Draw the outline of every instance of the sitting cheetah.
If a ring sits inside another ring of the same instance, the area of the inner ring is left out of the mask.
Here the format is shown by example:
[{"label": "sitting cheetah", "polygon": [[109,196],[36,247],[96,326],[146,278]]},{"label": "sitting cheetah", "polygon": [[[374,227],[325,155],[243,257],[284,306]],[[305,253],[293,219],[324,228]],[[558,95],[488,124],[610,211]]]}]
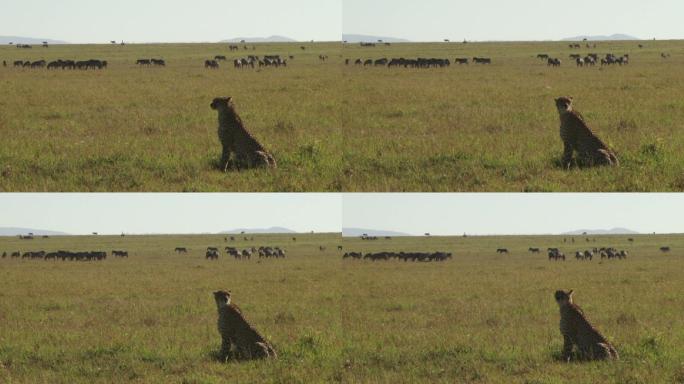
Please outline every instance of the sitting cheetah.
[{"label": "sitting cheetah", "polygon": [[236,157],[234,163],[239,171],[241,167],[251,168],[263,166],[273,168],[277,167],[276,161],[271,154],[267,152],[264,148],[246,129],[236,111],[231,97],[215,98],[210,106],[213,109],[218,111],[218,118],[219,122],[218,133],[219,139],[222,145],[221,165],[225,172],[231,165],[231,153]]},{"label": "sitting cheetah", "polygon": [[560,330],[564,339],[564,344],[562,354],[564,360],[569,361],[571,357],[573,346],[577,345],[579,356],[581,360],[596,360],[619,359],[618,353],[615,349],[600,332],[593,327],[587,319],[580,307],[573,303],[573,291],[566,292],[559,290],[555,292],[555,298],[560,308]]},{"label": "sitting cheetah", "polygon": [[614,152],[609,149],[592,131],[585,122],[581,114],[573,109],[571,97],[561,97],[555,100],[560,117],[561,124],[560,129],[560,135],[564,145],[564,151],[562,161],[563,167],[569,168],[572,162],[573,152],[577,151],[578,155],[577,163],[582,166],[609,165],[614,166],[618,166],[619,162]]},{"label": "sitting cheetah", "polygon": [[218,311],[218,329],[222,339],[222,343],[220,355],[222,360],[234,358],[241,360],[268,358],[277,358],[277,354],[271,344],[252,327],[243,316],[240,310],[236,305],[231,303],[231,296],[230,292],[224,291],[216,291],[214,295]]}]

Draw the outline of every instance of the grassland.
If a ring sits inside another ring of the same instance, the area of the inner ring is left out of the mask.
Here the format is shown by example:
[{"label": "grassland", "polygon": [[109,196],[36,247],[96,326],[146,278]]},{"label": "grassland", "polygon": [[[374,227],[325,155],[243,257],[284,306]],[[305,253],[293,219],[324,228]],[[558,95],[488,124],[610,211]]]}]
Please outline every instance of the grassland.
[{"label": "grassland", "polygon": [[[309,44],[304,52],[298,44],[258,44],[255,51],[228,52],[225,44],[184,44],[109,46],[58,46],[28,50],[0,46],[0,59],[9,61],[9,68],[0,68],[2,95],[0,102],[0,191],[561,191],[684,191],[684,134],[684,43],[680,41],[646,42],[642,50],[633,42],[599,42],[596,49],[572,50],[564,43],[397,44],[372,48],[331,43]],[[218,154],[215,113],[207,105],[218,95],[232,95],[247,126],[275,154],[281,168],[274,172],[263,170],[224,174],[216,170]],[[558,166],[562,148],[558,133],[558,118],[552,99],[561,95],[574,95],[576,106],[600,136],[616,150],[623,165],[618,169],[601,168],[566,171]],[[452,66],[447,69],[364,68],[344,65],[343,58],[419,57],[445,58],[487,56],[494,61],[490,66]],[[204,70],[202,61],[220,53],[232,58],[253,54],[296,55],[287,69],[235,70],[229,63],[217,71]],[[100,72],[28,70],[10,68],[14,59],[34,60],[59,58],[109,60],[109,69]],[[569,53],[630,54],[630,66],[578,68],[568,60]],[[137,68],[136,58],[166,58],[167,68]],[[564,59],[562,68],[550,68],[534,57],[541,52]],[[323,64],[317,57],[326,53],[331,59]],[[671,53],[671,58],[661,59],[660,52]]]},{"label": "grassland", "polygon": [[[305,44],[307,51],[300,50],[301,44],[257,44],[255,50],[228,51],[228,44],[111,45],[74,45],[27,49],[0,46],[0,59],[9,62],[9,68],[0,68],[1,97],[0,102],[0,191],[340,191],[342,133],[339,129],[342,114],[338,91],[341,75],[338,67],[319,63],[318,55],[339,53],[339,44]],[[245,125],[277,158],[280,168],[274,172],[263,170],[224,174],[216,169],[220,152],[216,131],[217,117],[209,105],[216,96],[233,96]],[[287,68],[237,71],[229,62],[218,71],[204,70],[204,60],[220,54],[232,58],[267,54],[294,55]],[[14,60],[54,60],[59,58],[81,60],[93,58],[108,60],[109,69],[101,71],[49,71],[11,68]],[[135,62],[138,58],[165,58],[167,68],[137,68]]]},{"label": "grassland", "polygon": [[[624,237],[597,237],[596,242],[563,243],[562,237],[400,238],[372,241],[345,238],[344,245],[347,251],[453,251],[455,260],[442,263],[378,262],[348,260],[343,263],[344,305],[342,326],[349,340],[345,352],[348,369],[347,382],[538,383],[684,383],[684,321],[681,315],[684,305],[680,292],[684,289],[684,281],[681,277],[683,237],[639,236],[632,245]],[[577,302],[595,324],[618,347],[622,360],[615,363],[563,363],[558,361],[563,341],[558,328],[559,314],[553,296],[556,289],[574,289]],[[567,253],[589,247],[612,246],[630,251],[627,261],[548,262],[545,255],[534,255],[527,252],[528,247],[559,247]],[[662,255],[658,249],[664,243],[673,246],[673,253]],[[505,246],[512,252],[508,255],[497,255],[495,249]]]},{"label": "grassland", "polygon": [[[75,250],[128,249],[130,258],[101,262],[56,262],[0,259],[2,286],[0,293],[0,383],[97,383],[128,382],[151,383],[293,382],[325,381],[339,365],[342,336],[339,312],[339,281],[331,278],[338,272],[336,247],[340,242],[339,235],[298,235],[295,243],[290,236],[254,235],[254,241],[236,241],[235,247],[269,245],[283,247],[288,253],[285,260],[242,261],[224,258],[216,262],[204,260],[203,250],[208,246],[224,246],[221,236],[173,236],[52,238],[28,244],[17,239],[0,239],[0,249],[45,250],[68,249]],[[219,289],[231,289],[236,302],[253,324],[272,340],[282,358],[274,363],[261,362],[225,365],[214,361],[220,342],[216,327],[216,311],[211,292]],[[173,249],[178,246],[189,247],[189,255],[175,255]],[[327,253],[319,251],[319,245],[327,246]]]},{"label": "grassland", "polygon": [[[568,382],[635,383],[671,383],[684,381],[684,340],[682,260],[683,236],[637,236],[632,244],[623,237],[599,237],[591,246],[613,246],[631,251],[628,260],[612,262],[548,262],[544,255],[529,255],[527,247],[559,246],[567,252],[587,247],[586,243],[566,244],[558,237],[397,238],[370,242],[330,235],[298,235],[295,243],[290,236],[254,235],[254,241],[238,241],[238,245],[279,245],[289,252],[286,260],[240,261],[225,258],[213,263],[202,259],[204,247],[225,245],[220,236],[58,237],[27,242],[12,238],[0,238],[0,250],[129,249],[130,259],[87,263],[0,259],[0,383],[106,383],[110,382],[173,383],[267,382],[290,383],[329,382],[561,383]],[[278,361],[221,365],[213,359],[219,344],[212,290],[228,288],[253,324],[271,339],[281,355]],[[561,345],[554,290],[575,288],[577,301],[620,351],[623,360],[613,363],[564,364],[557,361]],[[454,259],[443,263],[423,263],[342,261],[336,246],[342,242],[346,251],[405,250],[445,250],[454,252]],[[176,245],[190,248],[189,255],[174,255]],[[661,254],[657,248],[666,243],[674,249],[670,254]],[[512,254],[500,257],[493,250],[506,246]]]},{"label": "grassland", "polygon": [[[681,151],[684,139],[684,41],[651,41],[640,50],[635,42],[598,42],[596,48],[571,49],[563,42],[534,43],[398,44],[368,48],[349,44],[343,48],[343,58],[358,59],[437,57],[453,59],[457,57],[492,57],[492,66],[452,66],[447,69],[364,68],[351,65],[343,71],[347,110],[352,111],[345,121],[346,131],[353,131],[344,143],[344,191],[680,191],[684,189],[684,158]],[[565,171],[558,166],[562,151],[558,128],[559,124],[554,97],[574,96],[576,106],[599,135],[617,151],[623,167]],[[604,68],[578,68],[567,58],[570,53],[630,54],[629,66]],[[541,53],[561,58],[565,64],[559,68],[551,68],[535,57]],[[666,61],[660,57],[661,52],[671,53]]]}]

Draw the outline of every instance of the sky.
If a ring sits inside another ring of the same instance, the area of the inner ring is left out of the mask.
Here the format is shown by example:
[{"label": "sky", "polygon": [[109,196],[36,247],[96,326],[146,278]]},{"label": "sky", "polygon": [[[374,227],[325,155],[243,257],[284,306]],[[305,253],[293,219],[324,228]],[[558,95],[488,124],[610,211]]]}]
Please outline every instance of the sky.
[{"label": "sky", "polygon": [[397,231],[419,236],[426,232],[435,235],[461,235],[465,233],[472,235],[521,234],[556,234],[583,229],[599,229],[626,228],[642,233],[684,233],[684,194],[484,194],[345,194],[343,200],[343,227]]},{"label": "sky", "polygon": [[72,43],[106,43],[111,40],[133,42],[213,42],[236,37],[265,37],[273,35],[281,35],[302,41],[339,41],[341,37],[341,14],[342,0],[261,0],[257,1],[215,0],[119,0],[110,2],[97,0],[24,0],[20,1],[3,1],[0,13],[0,36],[17,36],[63,40]]},{"label": "sky", "polygon": [[405,38],[414,41],[441,41],[447,38],[453,41],[473,40],[555,40],[582,35],[607,35],[622,33],[645,39],[663,39],[684,38],[684,25],[681,21],[684,10],[684,0],[583,0],[561,1],[537,0],[423,0],[419,1],[389,0],[343,0],[343,33]]},{"label": "sky", "polygon": [[339,194],[280,194],[276,193],[260,194],[155,194],[151,193],[137,194],[20,194],[2,193],[0,197],[0,227],[15,227],[65,232],[74,235],[89,234],[94,231],[103,234],[149,234],[154,233],[175,234],[213,233],[240,228],[264,228],[276,226],[283,227],[299,232],[339,232],[341,227],[341,198]]},{"label": "sky", "polygon": [[120,0],[113,2],[86,0],[26,0],[4,2],[0,14],[0,36],[20,36],[63,40],[74,43],[105,43],[111,40],[134,42],[213,42],[236,37],[258,37],[282,35],[301,41],[339,41],[342,33],[365,34],[404,38],[414,41],[471,40],[554,40],[581,35],[604,35],[623,33],[646,39],[663,39],[684,38],[684,25],[680,19],[684,12],[684,0],[575,0],[568,2],[541,0],[430,0],[415,1],[395,0],[271,0],[249,1],[223,0]]}]

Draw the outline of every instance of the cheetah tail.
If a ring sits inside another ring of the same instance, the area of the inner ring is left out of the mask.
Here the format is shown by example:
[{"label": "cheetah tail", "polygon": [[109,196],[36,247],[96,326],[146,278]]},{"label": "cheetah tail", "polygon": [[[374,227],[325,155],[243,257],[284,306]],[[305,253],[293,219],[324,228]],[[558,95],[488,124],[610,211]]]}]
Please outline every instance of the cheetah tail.
[{"label": "cheetah tail", "polygon": [[277,164],[275,158],[270,153],[266,152],[265,151],[265,155],[268,166],[272,168],[277,168]]},{"label": "cheetah tail", "polygon": [[620,163],[617,157],[614,152],[610,151],[609,154],[609,155],[612,165],[616,166],[620,166]]},{"label": "cheetah tail", "polygon": [[612,358],[616,360],[619,360],[619,355],[616,349],[611,345],[609,345],[609,350]]}]

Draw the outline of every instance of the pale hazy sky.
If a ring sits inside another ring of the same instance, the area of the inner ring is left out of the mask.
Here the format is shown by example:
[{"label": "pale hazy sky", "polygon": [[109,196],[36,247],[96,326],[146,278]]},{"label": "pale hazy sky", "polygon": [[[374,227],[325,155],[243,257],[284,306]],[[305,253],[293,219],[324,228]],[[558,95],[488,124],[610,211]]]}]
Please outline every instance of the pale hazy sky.
[{"label": "pale hazy sky", "polygon": [[74,43],[105,43],[111,40],[135,42],[187,42],[206,41],[213,42],[236,37],[261,37],[275,35],[282,35],[298,40],[337,41],[341,39],[341,24],[342,0],[240,0],[119,0],[113,1],[91,0],[22,0],[18,1],[3,1],[0,10],[0,36],[20,36],[63,40]]},{"label": "pale hazy sky", "polygon": [[3,2],[0,14],[0,35],[59,39],[75,43],[104,43],[111,40],[135,42],[179,42],[218,41],[226,38],[283,35],[299,40],[335,41],[341,39],[341,32],[401,37],[416,41],[440,41],[445,38],[455,40],[556,40],[570,36],[624,33],[647,39],[655,37],[661,39],[684,38],[684,24],[680,21],[684,12],[684,0],[576,0],[563,2],[544,0],[430,0],[415,1],[397,0],[264,0],[257,1],[215,0],[184,1],[180,0],[121,0],[109,2],[94,0],[23,0]]},{"label": "pale hazy sky", "polygon": [[440,41],[447,38],[457,41],[465,39],[474,40],[554,40],[581,35],[603,35],[623,33],[646,39],[657,38],[661,39],[684,38],[684,0],[583,0],[561,1],[537,0],[425,0],[417,1],[395,0],[343,0],[343,33],[368,34],[404,38],[414,41]]},{"label": "pale hazy sky", "polygon": [[343,199],[343,226],[347,228],[357,228],[398,231],[418,235],[428,232],[434,235],[460,235],[464,233],[480,235],[497,234],[555,234],[582,229],[609,229],[621,227],[644,233],[684,233],[684,194],[479,194],[345,194]]},{"label": "pale hazy sky", "polygon": [[89,234],[95,231],[101,234],[138,233],[212,233],[239,228],[263,228],[276,226],[285,227],[298,232],[339,232],[341,227],[341,194],[258,194],[56,194],[19,194],[1,193],[0,198],[0,227],[16,227],[67,232],[71,234]]}]

